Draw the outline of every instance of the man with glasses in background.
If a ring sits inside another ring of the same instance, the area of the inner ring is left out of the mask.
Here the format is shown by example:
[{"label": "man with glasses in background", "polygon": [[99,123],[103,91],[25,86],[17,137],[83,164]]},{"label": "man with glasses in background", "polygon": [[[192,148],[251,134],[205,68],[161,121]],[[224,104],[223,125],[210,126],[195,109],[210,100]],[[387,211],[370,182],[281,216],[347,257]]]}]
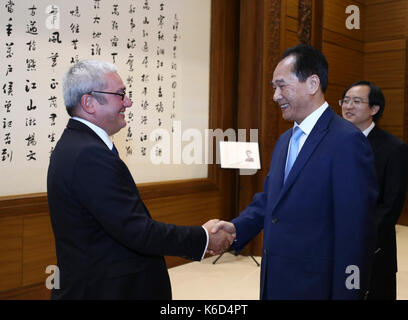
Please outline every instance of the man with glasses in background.
[{"label": "man with glasses in background", "polygon": [[51,299],[171,299],[171,285],[163,255],[181,256],[193,260],[201,260],[207,249],[220,253],[229,247],[233,241],[233,236],[225,232],[217,236],[207,233],[217,220],[211,220],[203,226],[177,226],[158,222],[152,219],[140,196],[135,183],[126,165],[120,158],[110,137],[126,126],[125,111],[133,104],[126,94],[126,88],[114,65],[103,61],[83,60],[72,66],[63,78],[63,91],[66,108],[71,118],[51,156],[47,180],[47,189],[51,221],[55,237],[56,249],[60,278],[60,288],[52,290]]},{"label": "man with glasses in background", "polygon": [[374,153],[379,190],[376,211],[376,220],[378,234],[368,298],[374,300],[396,300],[396,283],[397,261],[396,239],[395,226],[401,213],[405,199],[408,173],[408,146],[393,135],[379,128],[376,123],[383,113],[385,106],[385,98],[380,88],[367,81],[358,81],[345,90],[339,104],[342,109],[342,116],[357,126],[369,140]]}]

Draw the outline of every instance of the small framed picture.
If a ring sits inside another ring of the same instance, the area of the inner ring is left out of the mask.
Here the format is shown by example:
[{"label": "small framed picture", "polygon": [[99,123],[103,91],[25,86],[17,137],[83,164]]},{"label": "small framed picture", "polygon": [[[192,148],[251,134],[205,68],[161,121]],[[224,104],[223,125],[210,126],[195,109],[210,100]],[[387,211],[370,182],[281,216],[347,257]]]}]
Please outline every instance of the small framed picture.
[{"label": "small framed picture", "polygon": [[221,167],[224,168],[249,169],[260,169],[260,163],[259,150],[258,143],[254,142],[240,142],[220,141],[220,149]]}]

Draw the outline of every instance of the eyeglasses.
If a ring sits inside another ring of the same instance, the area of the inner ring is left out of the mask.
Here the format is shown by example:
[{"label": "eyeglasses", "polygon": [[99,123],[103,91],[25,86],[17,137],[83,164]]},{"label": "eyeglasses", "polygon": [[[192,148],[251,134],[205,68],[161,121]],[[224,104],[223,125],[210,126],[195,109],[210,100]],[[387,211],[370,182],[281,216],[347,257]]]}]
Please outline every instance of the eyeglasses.
[{"label": "eyeglasses", "polygon": [[126,95],[126,92],[125,91],[121,92],[112,92],[98,91],[94,90],[87,93],[91,95],[92,95],[93,92],[97,93],[110,94],[120,96],[122,101],[123,101]]},{"label": "eyeglasses", "polygon": [[362,100],[363,99],[355,98],[352,99],[350,98],[339,99],[339,106],[345,106],[350,104],[351,103],[355,106],[357,107],[364,103],[368,103],[366,104],[370,103]]}]

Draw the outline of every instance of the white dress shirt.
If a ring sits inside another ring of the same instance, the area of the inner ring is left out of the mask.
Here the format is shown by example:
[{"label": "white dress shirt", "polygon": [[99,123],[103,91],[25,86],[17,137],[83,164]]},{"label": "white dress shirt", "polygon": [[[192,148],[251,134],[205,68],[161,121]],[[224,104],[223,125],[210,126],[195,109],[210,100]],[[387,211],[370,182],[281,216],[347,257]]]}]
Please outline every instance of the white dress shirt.
[{"label": "white dress shirt", "polygon": [[[298,155],[307,138],[311,132],[317,122],[321,116],[328,107],[329,106],[327,102],[323,102],[325,103],[322,105],[303,120],[300,125],[295,122],[294,123],[294,128],[298,126],[303,132],[303,133],[299,140],[299,144]],[[290,144],[289,142],[287,157],[289,156],[289,152]],[[287,158],[286,161],[287,163]]]},{"label": "white dress shirt", "polygon": [[368,135],[375,126],[375,123],[373,122],[371,122],[370,126],[361,132],[367,137],[368,137]]},{"label": "white dress shirt", "polygon": [[84,119],[77,117],[72,117],[72,119],[79,121],[86,125],[96,133],[104,142],[108,147],[111,151],[113,147],[113,142],[111,141],[109,136],[106,132],[106,131],[92,123]]}]

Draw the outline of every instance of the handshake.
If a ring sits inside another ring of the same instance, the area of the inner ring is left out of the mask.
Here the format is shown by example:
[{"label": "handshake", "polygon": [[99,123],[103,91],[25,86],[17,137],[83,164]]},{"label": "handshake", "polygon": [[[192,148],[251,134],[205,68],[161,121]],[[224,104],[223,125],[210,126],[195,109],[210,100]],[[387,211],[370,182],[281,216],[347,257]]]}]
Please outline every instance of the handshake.
[{"label": "handshake", "polygon": [[202,226],[208,231],[209,238],[209,242],[207,252],[212,255],[216,255],[222,253],[228,249],[232,244],[236,237],[236,232],[235,227],[232,223],[215,219],[211,219]]}]

